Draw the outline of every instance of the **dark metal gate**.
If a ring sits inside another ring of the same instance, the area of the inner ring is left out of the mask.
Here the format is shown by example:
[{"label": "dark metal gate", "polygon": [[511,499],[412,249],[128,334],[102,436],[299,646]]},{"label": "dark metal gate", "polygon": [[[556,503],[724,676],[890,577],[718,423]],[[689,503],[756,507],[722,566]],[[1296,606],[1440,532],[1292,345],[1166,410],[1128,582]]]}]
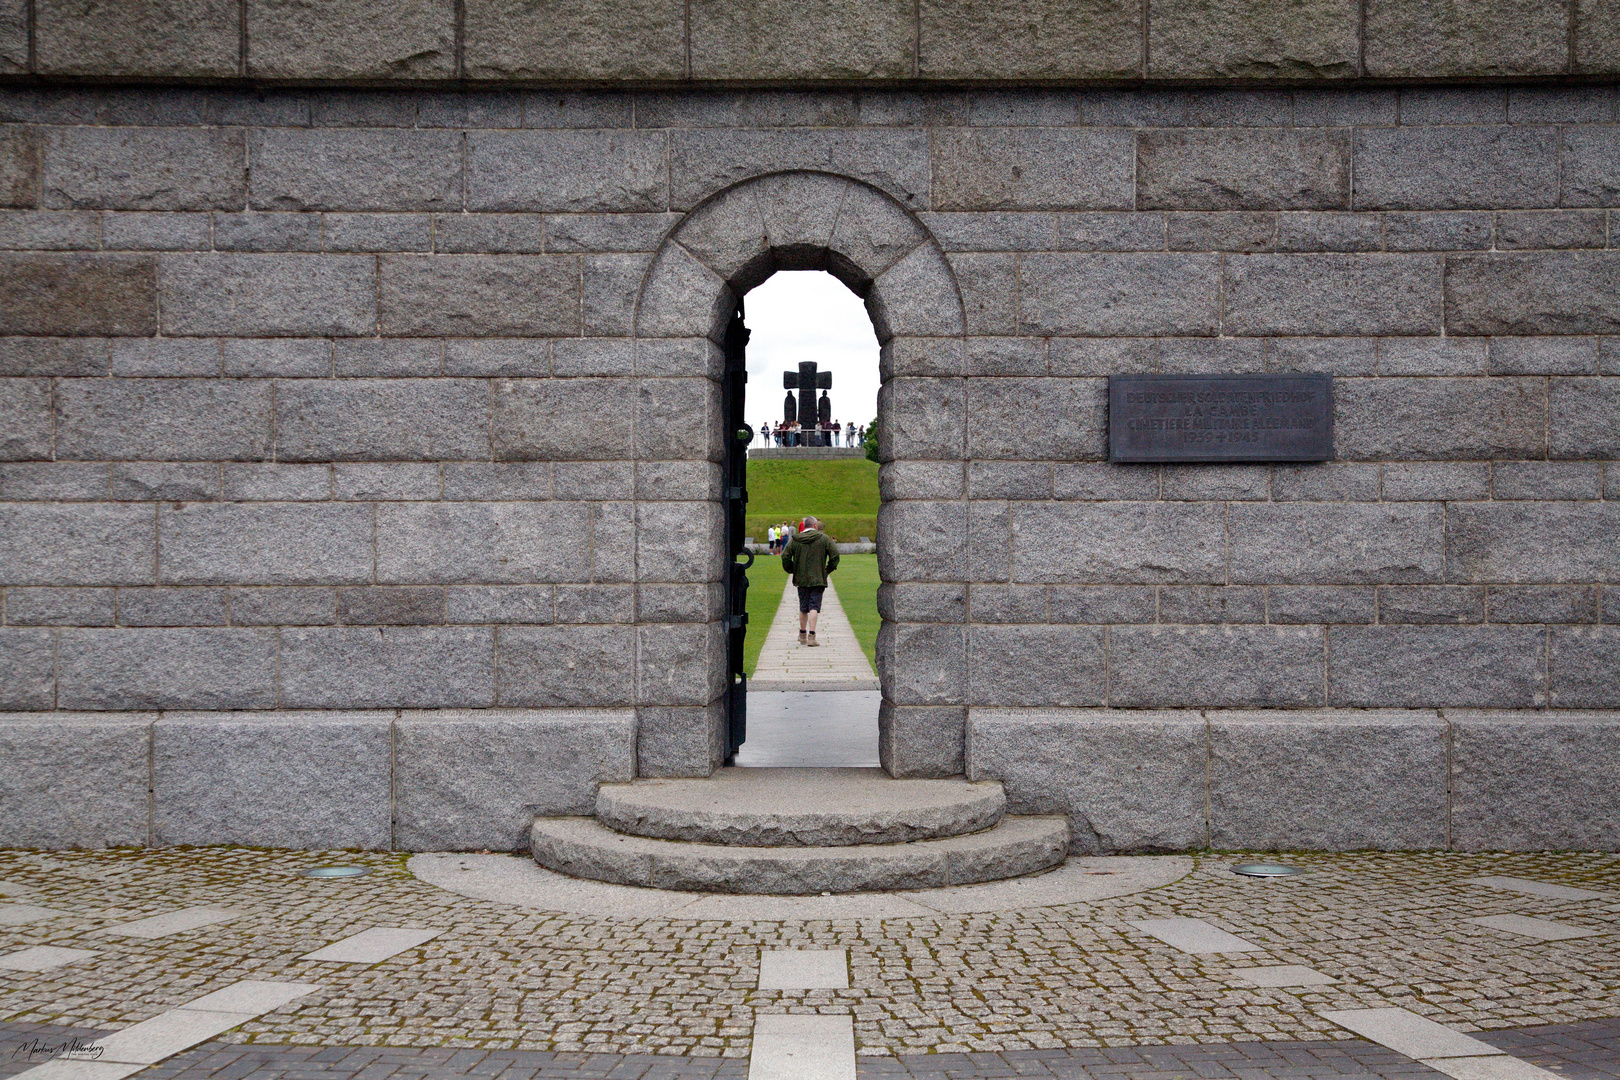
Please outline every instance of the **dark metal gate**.
[{"label": "dark metal gate", "polygon": [[746,677],[744,673],[744,647],[747,624],[746,596],[749,583],[746,572],[753,562],[753,554],[745,550],[746,476],[747,451],[754,434],[744,420],[746,388],[746,345],[750,333],[744,324],[741,300],[724,336],[725,371],[722,388],[722,408],[725,440],[724,491],[724,521],[727,556],[725,587],[727,642],[727,683],[725,697],[727,728],[725,761],[730,764],[746,736]]}]

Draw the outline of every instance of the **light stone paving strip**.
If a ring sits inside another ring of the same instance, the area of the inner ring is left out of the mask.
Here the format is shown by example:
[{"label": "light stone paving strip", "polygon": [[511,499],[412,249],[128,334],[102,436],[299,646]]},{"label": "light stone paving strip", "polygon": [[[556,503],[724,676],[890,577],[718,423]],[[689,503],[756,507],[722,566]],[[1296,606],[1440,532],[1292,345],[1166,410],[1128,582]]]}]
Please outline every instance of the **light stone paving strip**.
[{"label": "light stone paving strip", "polygon": [[879,689],[878,680],[845,615],[835,586],[830,580],[825,593],[817,630],[818,646],[813,648],[798,642],[798,602],[796,589],[789,579],[763,645],[750,688],[758,691],[779,690],[835,690],[858,691]]},{"label": "light stone paving strip", "polygon": [[844,949],[818,950],[776,949],[763,951],[760,960],[759,989],[809,990],[814,989],[849,989],[848,953]]},{"label": "light stone paving strip", "polygon": [[105,932],[125,936],[152,939],[163,937],[233,920],[241,916],[238,912],[201,907],[194,907],[171,912],[107,928]]},{"label": "light stone paving strip", "polygon": [[98,955],[96,951],[45,946],[38,946],[0,956],[0,968],[23,971],[47,971]]},{"label": "light stone paving strip", "polygon": [[1514,914],[1503,914],[1491,916],[1474,918],[1466,920],[1472,923],[1501,931],[1549,941],[1554,941],[1591,936],[1599,932],[1590,928],[1575,926]]},{"label": "light stone paving strip", "polygon": [[1482,885],[1493,888],[1547,898],[1569,900],[1610,900],[1609,894],[1526,879],[1502,876],[1486,876],[1464,879],[1464,883]]},{"label": "light stone paving strip", "polygon": [[1131,926],[1181,951],[1192,954],[1227,953],[1247,951],[1261,951],[1265,948],[1222,930],[1201,919],[1162,919],[1130,922]]},{"label": "light stone paving strip", "polygon": [[1262,967],[1234,969],[1233,974],[1237,983],[1270,988],[1327,985],[1339,981],[1331,976],[1301,965],[1275,965]]},{"label": "light stone paving strip", "polygon": [[748,1080],[856,1080],[856,1055],[853,1022],[851,1016],[765,1014],[756,1017]]},{"label": "light stone paving strip", "polygon": [[1414,1059],[1426,1060],[1453,1057],[1475,1057],[1504,1054],[1502,1050],[1402,1008],[1357,1010],[1327,1010],[1319,1013],[1325,1018],[1373,1041]]},{"label": "light stone paving strip", "polygon": [[412,949],[442,934],[442,930],[407,928],[373,927],[306,955],[301,959],[360,964],[375,964]]}]

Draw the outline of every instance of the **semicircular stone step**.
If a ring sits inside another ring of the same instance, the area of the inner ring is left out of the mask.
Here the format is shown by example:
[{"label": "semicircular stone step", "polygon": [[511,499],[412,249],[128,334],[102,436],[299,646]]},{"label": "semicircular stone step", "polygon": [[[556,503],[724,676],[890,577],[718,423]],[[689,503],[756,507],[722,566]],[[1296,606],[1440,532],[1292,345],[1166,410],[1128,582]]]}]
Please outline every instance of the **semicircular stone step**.
[{"label": "semicircular stone step", "polygon": [[600,785],[596,803],[596,819],[616,831],[652,838],[755,847],[790,846],[834,846],[901,843],[966,834],[990,828],[1000,821],[1007,805],[1000,781],[970,783],[963,778],[896,780],[877,768],[728,768],[702,779],[657,779]]},{"label": "semicircular stone step", "polygon": [[1067,820],[1061,817],[1005,817],[995,827],[976,833],[909,843],[821,847],[742,847],[647,838],[615,832],[592,818],[536,818],[530,834],[533,857],[543,867],[576,877],[621,884],[681,891],[777,895],[800,895],[931,888],[1011,878],[1045,870],[1063,863],[1068,845]]}]

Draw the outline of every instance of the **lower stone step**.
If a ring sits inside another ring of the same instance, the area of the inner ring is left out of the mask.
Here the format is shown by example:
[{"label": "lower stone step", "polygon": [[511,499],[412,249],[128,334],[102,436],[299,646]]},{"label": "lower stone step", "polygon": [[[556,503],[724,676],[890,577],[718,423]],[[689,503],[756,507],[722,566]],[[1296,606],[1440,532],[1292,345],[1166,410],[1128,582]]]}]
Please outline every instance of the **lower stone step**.
[{"label": "lower stone step", "polygon": [[702,779],[650,779],[600,785],[596,802],[596,818],[614,831],[658,839],[756,847],[783,846],[834,846],[899,843],[979,832],[1000,822],[1006,804],[999,781],[971,783],[962,778],[894,780],[879,768],[728,768]]},{"label": "lower stone step", "polygon": [[820,847],[743,847],[656,839],[617,833],[592,818],[536,818],[531,833],[532,856],[542,866],[571,876],[626,885],[683,891],[778,895],[801,895],[933,888],[1003,879],[1035,873],[1062,864],[1068,848],[1068,827],[1063,817],[1004,817],[997,826],[977,833],[908,843]]}]

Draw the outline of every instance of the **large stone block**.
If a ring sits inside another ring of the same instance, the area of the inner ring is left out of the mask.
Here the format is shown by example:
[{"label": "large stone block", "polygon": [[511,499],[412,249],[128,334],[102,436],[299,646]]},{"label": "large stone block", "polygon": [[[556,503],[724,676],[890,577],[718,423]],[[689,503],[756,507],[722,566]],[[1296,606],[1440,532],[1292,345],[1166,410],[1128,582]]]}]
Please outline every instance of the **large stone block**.
[{"label": "large stone block", "polygon": [[[277,646],[275,630],[232,628],[145,628],[141,629],[75,629],[62,631],[59,644],[57,706],[66,709],[105,710],[156,709],[262,709],[275,707]],[[352,677],[351,672],[333,678]]]},{"label": "large stone block", "polygon": [[494,395],[493,441],[496,458],[507,461],[624,459],[631,457],[634,422],[635,384],[629,379],[583,378],[563,379],[508,380],[497,382]]},{"label": "large stone block", "polygon": [[232,78],[238,75],[242,41],[239,0],[38,0],[35,11],[37,64],[39,72],[60,75],[208,78]]},{"label": "large stone block", "polygon": [[0,254],[0,335],[151,335],[157,331],[157,291],[154,259],[148,256],[85,254]]},{"label": "large stone block", "polygon": [[958,706],[944,707],[898,706],[885,699],[879,706],[879,748],[881,766],[894,778],[934,778],[961,775],[964,770],[966,708]]},{"label": "large stone block", "polygon": [[376,521],[377,581],[387,583],[432,583],[455,584],[576,582],[590,580],[592,513],[585,502],[516,502],[406,503],[378,507]]},{"label": "large stone block", "polygon": [[487,459],[489,454],[490,396],[487,382],[467,379],[370,379],[366,380],[304,381],[279,384],[276,402],[276,457],[282,461],[447,460]]},{"label": "large stone block", "polygon": [[666,134],[660,131],[545,130],[476,132],[467,135],[467,208],[486,211],[610,212],[619,213],[664,210],[667,199]]},{"label": "large stone block", "polygon": [[166,584],[206,585],[211,584],[293,585],[367,584],[373,580],[375,541],[371,506],[321,502],[254,504],[179,504],[159,508],[159,577]]},{"label": "large stone block", "polygon": [[0,74],[21,74],[27,71],[29,64],[28,26],[30,6],[26,0],[11,0],[0,11]]},{"label": "large stone block", "polygon": [[1611,334],[1620,331],[1620,252],[1538,252],[1534,253],[1466,254],[1447,256],[1445,288],[1445,320],[1448,333],[1521,335],[1540,334]]},{"label": "large stone block", "polygon": [[938,80],[1079,79],[1127,79],[1141,76],[1143,8],[1123,0],[1087,0],[1082,4],[1061,0],[924,0],[919,9],[918,75]]},{"label": "large stone block", "polygon": [[886,701],[897,705],[964,705],[968,689],[967,671],[966,630],[963,626],[937,623],[911,624],[883,622],[877,640],[877,668]]},{"label": "large stone block", "polygon": [[1549,416],[1549,455],[1556,458],[1620,458],[1620,378],[1611,377],[1596,378],[1555,378],[1550,385]]},{"label": "large stone block", "polygon": [[684,5],[678,0],[569,0],[557,3],[537,3],[532,0],[475,0],[467,6],[464,53],[465,74],[475,79],[566,80],[678,80],[686,74]]},{"label": "large stone block", "polygon": [[88,338],[10,337],[0,339],[0,374],[8,376],[86,376],[105,375],[110,372],[109,342],[104,338]]},{"label": "large stone block", "polygon": [[499,628],[498,695],[501,707],[528,706],[549,708],[591,706],[627,706],[634,703],[636,691],[634,628],[622,625],[596,625],[592,626],[517,626]]},{"label": "large stone block", "polygon": [[396,727],[394,847],[406,850],[522,850],[534,817],[590,814],[599,783],[628,781],[635,777],[635,718],[629,710],[504,710],[405,712]]},{"label": "large stone block", "polygon": [[1219,583],[1225,580],[1226,544],[1223,508],[1218,504],[1115,503],[1015,504],[1012,514],[1013,561],[1012,580],[1019,582],[1110,584],[1166,584]]},{"label": "large stone block", "polygon": [[1146,131],[1137,136],[1136,205],[1138,209],[1211,210],[1299,210],[1348,208],[1350,196],[1350,140],[1347,132],[1315,130],[1220,129]]},{"label": "large stone block", "polygon": [[154,584],[154,509],[150,506],[120,504],[0,503],[0,581],[7,585],[129,585]]},{"label": "large stone block", "polygon": [[23,710],[48,710],[55,706],[56,637],[53,631],[43,628],[0,627],[0,708]]},{"label": "large stone block", "polygon": [[637,775],[644,777],[707,777],[724,762],[727,720],[722,702],[704,706],[644,706],[636,709],[636,753]]},{"label": "large stone block", "polygon": [[878,509],[878,559],[881,575],[885,581],[924,582],[954,582],[962,578],[967,557],[968,514],[963,502],[909,500],[884,501]]},{"label": "large stone block", "polygon": [[1364,53],[1365,74],[1379,78],[1549,75],[1567,71],[1570,45],[1567,7],[1530,0],[1472,0],[1468,2],[1412,3],[1407,0],[1369,0],[1365,6]]},{"label": "large stone block", "polygon": [[967,379],[968,454],[971,459],[1056,460],[1064,461],[1101,460],[1107,456],[1107,391],[1105,379],[1009,378]]},{"label": "large stone block", "polygon": [[[866,297],[866,307],[878,339],[886,340],[896,336],[949,336],[958,334],[975,323],[974,283],[964,279],[934,244],[924,244],[917,247],[878,277]],[[958,260],[968,260],[972,256],[959,256]]]},{"label": "large stone block", "polygon": [[14,848],[95,848],[144,845],[150,841],[150,729],[156,714],[128,713],[107,715],[59,712],[44,714],[0,714],[0,753],[10,765],[0,776],[0,844]]},{"label": "large stone block", "polygon": [[252,0],[247,6],[249,48],[246,73],[260,79],[369,79],[378,80],[437,79],[455,76],[455,6],[452,0],[412,0],[406,4],[390,0],[313,0]]},{"label": "large stone block", "polygon": [[1575,5],[1572,50],[1572,63],[1575,71],[1585,73],[1620,73],[1620,15],[1607,0],[1577,0]]},{"label": "large stone block", "polygon": [[461,210],[462,206],[462,144],[458,133],[431,131],[272,128],[253,132],[251,147],[253,166],[249,196],[254,209],[288,211],[402,211]]},{"label": "large stone block", "polygon": [[679,244],[669,243],[664,245],[652,263],[637,302],[635,333],[642,338],[709,338],[719,342],[725,326],[736,309],[737,295],[727,283]]},{"label": "large stone block", "polygon": [[494,631],[488,627],[410,627],[343,628],[325,627],[281,629],[280,677],[281,707],[325,709],[489,707],[495,703]]},{"label": "large stone block", "polygon": [[1216,848],[1255,850],[1427,850],[1447,847],[1447,726],[1435,712],[1415,711],[1210,712],[1208,716],[1210,745],[1209,782],[1211,845]]},{"label": "large stone block", "polygon": [[1136,176],[1135,149],[1131,134],[1125,131],[1072,128],[967,128],[936,131],[931,152],[934,175],[933,210],[1131,209]]},{"label": "large stone block", "polygon": [[1384,626],[1376,627],[1333,627],[1328,642],[1328,703],[1333,706],[1367,708],[1487,707],[1532,708],[1546,704],[1545,631],[1538,627],[1502,626]]},{"label": "large stone block", "polygon": [[718,501],[688,502],[639,502],[635,509],[635,560],[637,581],[670,583],[722,581],[726,559],[722,508]]},{"label": "large stone block", "polygon": [[1288,79],[1315,80],[1353,77],[1359,74],[1359,11],[1355,0],[1311,0],[1281,8],[1261,6],[1239,0],[1156,0],[1152,5],[1147,53],[1149,77],[1177,79]]},{"label": "large stone block", "polygon": [[255,460],[270,457],[272,395],[268,383],[237,380],[191,379],[97,379],[60,382],[56,396],[56,454],[60,459]]},{"label": "large stone block", "polygon": [[53,422],[51,399],[51,382],[43,379],[9,379],[0,379],[0,460],[32,460],[47,459],[52,456]]},{"label": "large stone block", "polygon": [[385,256],[382,263],[380,298],[381,325],[384,333],[408,336],[566,336],[580,332],[579,266],[574,258],[519,255]]},{"label": "large stone block", "polygon": [[1240,335],[1302,334],[1307,335],[1383,335],[1439,333],[1441,325],[1442,265],[1439,257],[1408,255],[1312,253],[1277,255],[1255,255],[1229,259],[1225,272],[1225,332]]},{"label": "large stone block", "polygon": [[700,80],[844,80],[905,78],[913,74],[916,40],[913,6],[901,0],[864,3],[859,0],[824,0],[812,6],[787,0],[766,0],[741,6],[718,0],[696,0],[690,6],[691,76]]},{"label": "large stone block", "polygon": [[[1336,380],[1335,387],[1335,440],[1338,457],[1353,460],[1418,461],[1438,459],[1525,458],[1544,454],[1546,414],[1545,379],[1493,377],[1489,378],[1405,378]],[[1420,478],[1409,470],[1402,473],[1403,494],[1392,494],[1389,467],[1385,467],[1385,497],[1426,498],[1467,497],[1449,489],[1464,479],[1451,474],[1452,484],[1413,483]]]},{"label": "large stone block", "polygon": [[705,706],[720,698],[726,686],[726,640],[723,625],[716,622],[699,624],[643,625],[637,627],[637,701],[639,706]]},{"label": "large stone block", "polygon": [[883,384],[879,391],[879,415],[885,419],[879,430],[879,455],[884,461],[930,459],[961,460],[965,453],[966,414],[964,382],[956,379],[894,378]]},{"label": "large stone block", "polygon": [[71,127],[50,129],[46,137],[43,205],[65,208],[177,211],[182,210],[240,210],[244,207],[246,164],[243,133],[240,129],[218,128]]},{"label": "large stone block", "polygon": [[309,849],[388,849],[391,845],[391,712],[168,712],[152,727],[152,841],[157,844],[226,844]]},{"label": "large stone block", "polygon": [[177,335],[296,336],[318,335],[357,336],[375,333],[377,316],[376,260],[370,257],[349,255],[279,254],[179,254],[163,256],[159,274],[164,333]]},{"label": "large stone block", "polygon": [[1548,207],[1557,205],[1559,178],[1558,132],[1552,127],[1445,126],[1431,127],[1363,128],[1356,131],[1354,207],[1359,210],[1494,209],[1514,207]]},{"label": "large stone block", "polygon": [[635,456],[642,462],[678,460],[717,462],[725,458],[720,427],[721,398],[719,382],[705,378],[652,378],[640,380],[636,387],[635,440]]},{"label": "large stone block", "polygon": [[1544,850],[1613,851],[1620,846],[1620,808],[1612,797],[1614,776],[1620,768],[1620,715],[1612,712],[1446,711],[1451,726],[1452,846],[1464,851]]},{"label": "large stone block", "polygon": [[1398,582],[1437,582],[1444,580],[1445,516],[1439,504],[1372,504],[1272,503],[1230,506],[1228,513],[1231,581],[1261,584],[1378,584]]},{"label": "large stone block", "polygon": [[1620,547],[1614,540],[1620,533],[1620,502],[1523,502],[1455,503],[1448,506],[1446,528],[1447,580],[1488,583],[1620,582]]},{"label": "large stone block", "polygon": [[[1104,631],[1099,627],[1078,625],[1058,626],[1027,625],[985,626],[970,626],[968,639],[969,703],[976,707],[1101,705],[1106,699],[1106,645]],[[982,618],[975,602],[974,618]]]},{"label": "large stone block", "polygon": [[1110,629],[1108,704],[1125,707],[1300,707],[1323,705],[1323,633],[1320,627],[1230,626],[1117,626]]},{"label": "large stone block", "polygon": [[1620,669],[1620,628],[1606,627],[1556,627],[1551,629],[1548,659],[1550,693],[1549,704],[1554,707],[1573,708],[1620,708],[1620,682],[1615,679],[1615,672]]},{"label": "large stone block", "polygon": [[1035,335],[1113,336],[1214,335],[1219,327],[1219,260],[1207,254],[1032,254],[1022,258],[1021,329]]},{"label": "large stone block", "polygon": [[1208,846],[1206,787],[1207,732],[1204,720],[1195,712],[1030,709],[1018,710],[971,709],[967,721],[967,775],[970,780],[1001,780],[1011,814],[1065,814],[1070,820],[1070,852],[1087,855],[1183,850]]},{"label": "large stone block", "polygon": [[921,209],[927,205],[930,180],[928,138],[924,130],[892,129],[703,130],[673,131],[670,146],[670,210],[688,210],[722,189],[743,180],[772,173],[800,170],[827,172],[858,180],[889,193],[910,209]]}]

